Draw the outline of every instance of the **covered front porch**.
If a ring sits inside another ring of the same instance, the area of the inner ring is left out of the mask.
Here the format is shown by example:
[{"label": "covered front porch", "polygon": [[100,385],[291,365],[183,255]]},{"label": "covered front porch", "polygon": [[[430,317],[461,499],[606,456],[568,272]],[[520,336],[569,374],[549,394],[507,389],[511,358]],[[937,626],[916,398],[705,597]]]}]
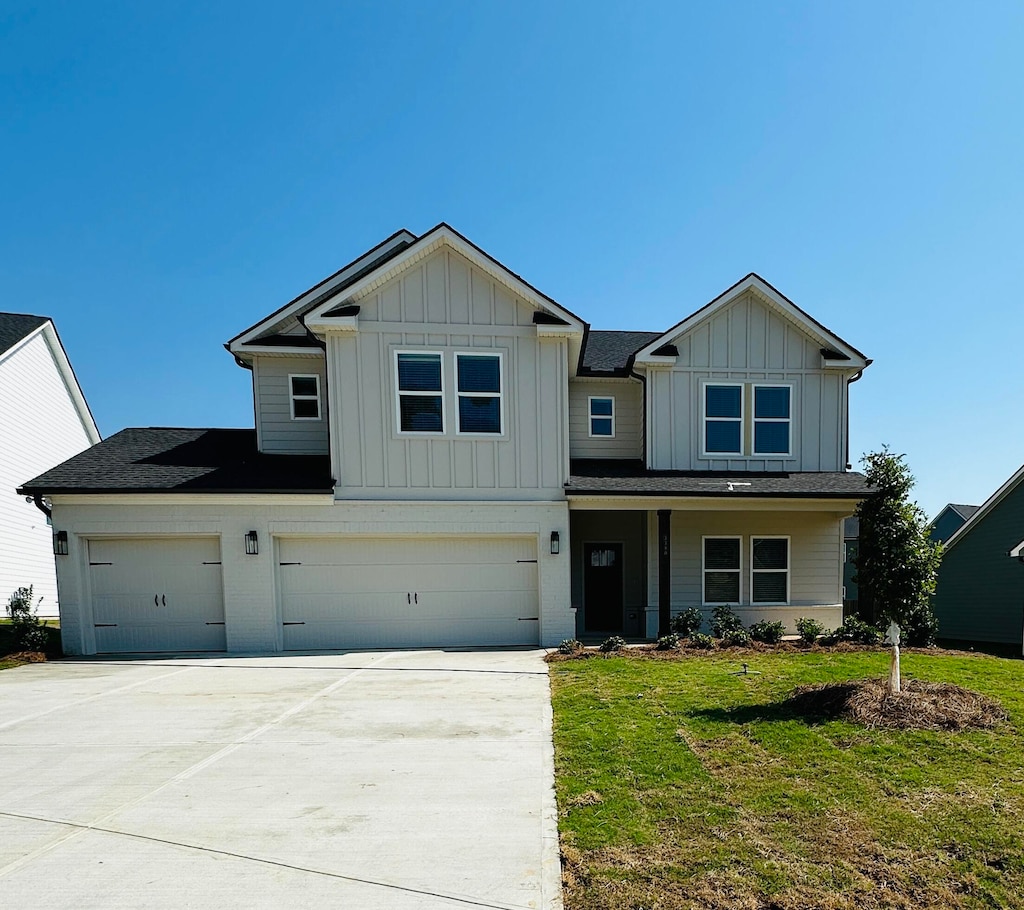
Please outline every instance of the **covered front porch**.
[{"label": "covered front porch", "polygon": [[653,639],[668,633],[671,616],[693,606],[703,612],[707,632],[713,607],[727,604],[747,626],[760,620],[783,621],[788,633],[796,633],[796,619],[810,616],[831,629],[841,624],[843,605],[843,519],[852,512],[858,499],[688,496],[661,497],[570,494],[571,592],[579,639],[613,636]]}]

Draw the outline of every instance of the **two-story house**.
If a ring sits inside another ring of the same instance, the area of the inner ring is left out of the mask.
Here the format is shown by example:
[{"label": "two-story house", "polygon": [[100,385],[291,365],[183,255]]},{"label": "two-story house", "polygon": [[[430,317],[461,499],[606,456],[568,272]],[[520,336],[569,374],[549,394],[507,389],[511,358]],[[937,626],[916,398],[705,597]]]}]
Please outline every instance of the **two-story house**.
[{"label": "two-story house", "polygon": [[62,629],[67,653],[166,650],[262,651],[372,647],[543,644],[587,633],[657,635],[674,609],[731,603],[745,620],[812,616],[836,626],[842,616],[842,521],[867,492],[863,476],[848,472],[848,391],[870,361],[753,274],[664,333],[597,331],[443,223],[419,237],[402,230],[227,343],[238,365],[252,373],[255,430],[127,429],[22,487],[52,511],[61,591]]}]

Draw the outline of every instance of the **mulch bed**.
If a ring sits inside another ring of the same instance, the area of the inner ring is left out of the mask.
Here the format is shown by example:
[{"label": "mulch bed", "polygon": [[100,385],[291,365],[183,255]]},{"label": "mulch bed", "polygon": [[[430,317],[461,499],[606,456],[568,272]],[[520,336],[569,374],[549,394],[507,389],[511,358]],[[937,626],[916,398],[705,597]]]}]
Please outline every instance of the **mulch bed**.
[{"label": "mulch bed", "polygon": [[45,662],[49,659],[45,653],[36,651],[23,651],[21,652],[16,652],[0,656],[0,659],[15,661],[22,663],[34,663]]}]

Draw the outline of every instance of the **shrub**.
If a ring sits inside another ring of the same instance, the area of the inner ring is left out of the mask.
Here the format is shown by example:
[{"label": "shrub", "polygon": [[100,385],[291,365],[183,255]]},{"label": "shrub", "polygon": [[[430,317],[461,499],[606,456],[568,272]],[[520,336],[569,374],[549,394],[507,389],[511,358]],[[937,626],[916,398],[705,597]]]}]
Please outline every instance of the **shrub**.
[{"label": "shrub", "polygon": [[726,638],[730,632],[744,628],[741,621],[738,616],[734,613],[730,607],[726,606],[717,606],[712,609],[712,620],[711,625],[714,636],[720,638]]},{"label": "shrub", "polygon": [[35,612],[33,601],[33,587],[20,587],[10,596],[5,610],[10,617],[14,639],[20,649],[26,651],[41,651],[46,649],[48,639],[45,623]]},{"label": "shrub", "polygon": [[870,645],[877,644],[882,638],[881,632],[873,626],[861,620],[855,614],[846,618],[841,626],[836,629],[825,639],[826,643],[832,644],[840,642],[847,642]]},{"label": "shrub", "polygon": [[751,637],[749,631],[741,626],[727,631],[723,638],[723,643],[727,646],[748,646],[751,642]]},{"label": "shrub", "polygon": [[697,608],[688,608],[672,617],[670,624],[671,631],[683,637],[691,637],[700,630],[703,620],[703,616],[701,610]]},{"label": "shrub", "polygon": [[601,643],[599,650],[606,653],[613,652],[617,652],[623,649],[626,645],[625,640],[619,636],[611,636]]},{"label": "shrub", "polygon": [[801,617],[796,622],[797,631],[802,641],[808,644],[814,644],[817,639],[825,633],[824,625],[813,618]]},{"label": "shrub", "polygon": [[781,640],[785,632],[785,627],[783,623],[779,621],[761,621],[751,624],[749,631],[750,637],[755,641],[770,644],[778,644]]},{"label": "shrub", "polygon": [[668,635],[660,637],[657,641],[656,648],[658,650],[673,650],[679,647],[681,636],[677,633],[673,632]]},{"label": "shrub", "polygon": [[566,639],[561,641],[558,647],[558,651],[563,654],[573,654],[583,650],[583,644],[579,641],[575,639]]},{"label": "shrub", "polygon": [[715,642],[712,636],[698,632],[691,635],[688,642],[690,647],[703,650],[710,650],[714,648]]}]

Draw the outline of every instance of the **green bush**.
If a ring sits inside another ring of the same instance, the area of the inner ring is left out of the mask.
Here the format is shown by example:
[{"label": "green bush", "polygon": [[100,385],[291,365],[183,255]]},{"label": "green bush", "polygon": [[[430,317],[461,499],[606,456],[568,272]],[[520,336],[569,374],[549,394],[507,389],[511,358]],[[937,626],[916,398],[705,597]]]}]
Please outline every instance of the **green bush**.
[{"label": "green bush", "polygon": [[6,609],[11,621],[13,637],[18,647],[24,651],[45,651],[48,641],[45,623],[35,612],[33,601],[33,587],[19,587],[9,598]]},{"label": "green bush", "polygon": [[797,631],[802,641],[807,644],[814,644],[819,637],[825,634],[825,629],[823,624],[812,618],[802,617],[797,619],[796,624]]},{"label": "green bush", "polygon": [[671,631],[683,637],[691,637],[700,630],[703,620],[703,616],[700,609],[691,607],[684,610],[672,617],[670,624]]},{"label": "green bush", "polygon": [[625,640],[619,636],[611,636],[601,643],[599,650],[606,653],[621,651],[626,645]]},{"label": "green bush", "polygon": [[583,644],[579,641],[575,639],[566,639],[561,641],[557,651],[563,654],[573,654],[583,650]]},{"label": "green bush", "polygon": [[741,621],[738,616],[734,613],[730,607],[726,606],[717,606],[712,609],[712,619],[711,624],[713,636],[720,638],[726,638],[730,632],[744,629]]},{"label": "green bush", "polygon": [[751,634],[741,625],[736,628],[729,630],[722,636],[723,644],[727,646],[740,646],[738,647],[748,646],[751,642]]},{"label": "green bush", "polygon": [[709,635],[697,632],[690,636],[688,643],[690,647],[703,650],[712,650],[715,646],[715,641],[713,637]]},{"label": "green bush", "polygon": [[861,620],[854,614],[846,618],[841,626],[828,635],[824,640],[828,645],[843,642],[871,645],[878,644],[882,637],[882,633],[875,627]]},{"label": "green bush", "polygon": [[657,641],[656,650],[673,650],[677,649],[681,640],[681,636],[677,633],[673,632],[665,636],[660,637]]},{"label": "green bush", "polygon": [[762,621],[751,624],[749,631],[750,637],[755,641],[770,644],[778,644],[785,633],[785,627],[783,623],[779,621]]}]

